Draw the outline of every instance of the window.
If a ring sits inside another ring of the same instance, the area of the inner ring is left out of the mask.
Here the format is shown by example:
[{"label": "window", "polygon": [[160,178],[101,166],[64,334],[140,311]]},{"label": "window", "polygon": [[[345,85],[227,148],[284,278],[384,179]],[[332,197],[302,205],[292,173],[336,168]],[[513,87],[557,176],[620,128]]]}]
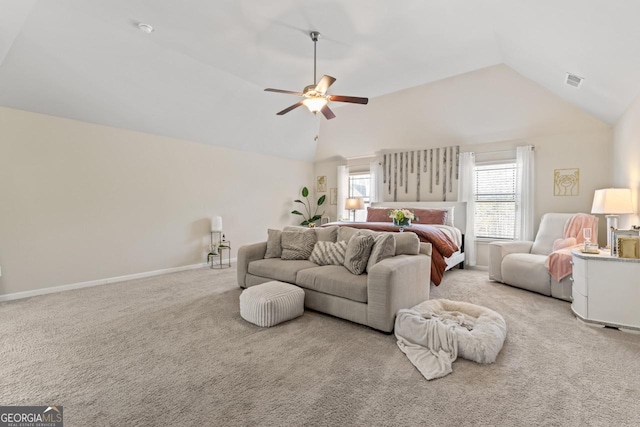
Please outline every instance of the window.
[{"label": "window", "polygon": [[475,169],[475,181],[476,185],[475,192],[475,233],[477,238],[506,239],[514,239],[516,224],[516,162],[508,163],[477,165]]},{"label": "window", "polygon": [[[349,175],[349,192],[348,197],[353,198],[363,198],[365,210],[355,210],[355,221],[360,222],[366,221],[367,212],[366,210],[370,205],[370,173],[353,173]],[[353,213],[349,211],[349,217],[353,220]]]}]

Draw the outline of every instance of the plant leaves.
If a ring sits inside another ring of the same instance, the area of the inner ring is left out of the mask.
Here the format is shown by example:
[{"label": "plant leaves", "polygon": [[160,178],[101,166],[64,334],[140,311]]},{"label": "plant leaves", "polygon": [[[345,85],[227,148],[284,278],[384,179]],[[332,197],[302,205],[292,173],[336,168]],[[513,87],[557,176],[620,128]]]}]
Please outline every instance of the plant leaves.
[{"label": "plant leaves", "polygon": [[308,219],[308,222],[314,222],[320,219],[321,219],[321,215],[316,215]]},{"label": "plant leaves", "polygon": [[302,196],[304,197],[308,197],[309,193],[309,191],[307,187],[303,187],[302,192]]},{"label": "plant leaves", "polygon": [[304,202],[298,199],[297,199],[293,201],[299,203],[304,204]]},{"label": "plant leaves", "polygon": [[305,226],[309,224],[309,222],[310,221],[306,220],[302,222],[301,221],[300,225]]},{"label": "plant leaves", "polygon": [[326,197],[326,195],[323,195],[318,199],[317,206],[321,206],[325,201]]},{"label": "plant leaves", "polygon": [[302,215],[300,216],[304,215],[300,212],[296,210],[294,210],[291,212],[291,214]]}]

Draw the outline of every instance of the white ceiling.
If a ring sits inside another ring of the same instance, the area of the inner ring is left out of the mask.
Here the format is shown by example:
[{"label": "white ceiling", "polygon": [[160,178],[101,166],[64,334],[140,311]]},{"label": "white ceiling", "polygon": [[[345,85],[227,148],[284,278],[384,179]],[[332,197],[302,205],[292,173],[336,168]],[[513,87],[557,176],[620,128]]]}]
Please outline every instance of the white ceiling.
[{"label": "white ceiling", "polygon": [[[329,93],[371,98],[497,64],[503,63],[611,125],[640,92],[640,0],[561,0],[359,0],[341,1],[249,0],[185,1],[163,0],[0,0],[0,105],[112,126],[296,159],[313,161],[319,121],[302,107],[280,118],[274,113],[298,101],[293,96],[263,92],[265,86],[298,91],[312,82],[313,45],[307,34],[312,29],[322,33],[318,48],[318,75],[328,74],[338,78]],[[586,78],[580,90],[563,84],[567,70]],[[152,24],[156,30],[148,36],[137,29],[137,22]],[[336,105],[335,111],[340,121],[340,110]]]}]

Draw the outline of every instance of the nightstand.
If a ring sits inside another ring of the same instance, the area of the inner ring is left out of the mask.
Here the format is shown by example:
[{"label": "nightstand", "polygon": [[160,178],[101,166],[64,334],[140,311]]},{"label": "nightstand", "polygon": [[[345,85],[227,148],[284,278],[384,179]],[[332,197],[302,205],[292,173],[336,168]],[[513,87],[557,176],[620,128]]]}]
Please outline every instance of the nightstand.
[{"label": "nightstand", "polygon": [[611,256],[609,250],[601,250],[601,254],[587,254],[573,249],[572,254],[572,301],[571,309],[576,316],[585,322],[640,331],[640,260],[621,258]]}]

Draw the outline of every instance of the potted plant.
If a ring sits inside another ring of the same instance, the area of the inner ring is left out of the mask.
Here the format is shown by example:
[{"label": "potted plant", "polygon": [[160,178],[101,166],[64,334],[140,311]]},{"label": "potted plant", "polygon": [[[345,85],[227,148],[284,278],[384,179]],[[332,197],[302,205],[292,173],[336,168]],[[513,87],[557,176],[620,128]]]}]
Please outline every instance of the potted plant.
[{"label": "potted plant", "polygon": [[298,199],[294,200],[294,202],[299,203],[303,205],[305,209],[305,214],[297,210],[294,210],[290,213],[297,215],[303,216],[304,220],[300,224],[300,225],[312,227],[315,226],[315,222],[321,218],[322,214],[318,214],[319,207],[325,202],[326,196],[322,195],[317,201],[316,207],[313,214],[311,214],[311,203],[308,198],[309,194],[309,191],[307,187],[303,187],[301,192],[302,196],[306,201]]}]

